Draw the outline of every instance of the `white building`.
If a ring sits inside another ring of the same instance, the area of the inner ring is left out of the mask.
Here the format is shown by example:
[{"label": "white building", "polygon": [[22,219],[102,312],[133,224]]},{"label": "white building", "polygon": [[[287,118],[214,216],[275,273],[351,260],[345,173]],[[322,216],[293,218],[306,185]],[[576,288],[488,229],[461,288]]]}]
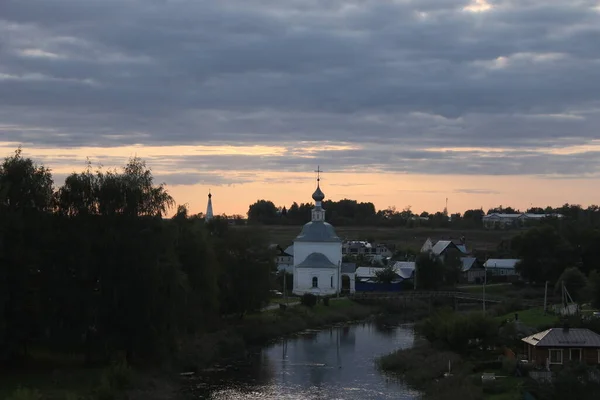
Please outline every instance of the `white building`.
[{"label": "white building", "polygon": [[288,273],[293,273],[293,265],[294,267],[293,258],[293,246],[289,246],[284,250],[280,249],[277,254],[276,262],[278,271],[284,270]]},{"label": "white building", "polygon": [[517,259],[488,259],[484,265],[485,270],[490,272],[493,276],[514,276],[519,274],[516,271],[516,264],[521,260]]},{"label": "white building", "polygon": [[310,293],[321,296],[336,294],[344,289],[354,293],[354,273],[347,266],[342,272],[342,241],[337,235],[333,226],[325,221],[325,211],[322,207],[322,202],[325,197],[319,186],[320,179],[317,178],[317,187],[312,197],[315,202],[315,206],[312,211],[311,221],[304,225],[301,232],[295,239],[293,245],[293,262],[294,286],[293,293],[299,295]]},{"label": "white building", "polygon": [[561,219],[565,216],[561,214],[545,214],[523,213],[516,214],[496,213],[492,213],[482,217],[483,224],[486,229],[506,229],[514,227],[523,227],[534,222],[538,222],[546,218],[554,218]]}]

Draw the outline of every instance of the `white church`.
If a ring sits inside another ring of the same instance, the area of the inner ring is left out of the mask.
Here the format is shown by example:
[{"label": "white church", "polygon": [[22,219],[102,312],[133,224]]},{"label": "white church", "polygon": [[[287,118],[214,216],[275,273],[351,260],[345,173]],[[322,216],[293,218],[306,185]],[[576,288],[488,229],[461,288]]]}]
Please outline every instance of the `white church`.
[{"label": "white church", "polygon": [[317,176],[317,187],[312,196],[316,206],[312,209],[312,216],[311,221],[305,224],[293,243],[293,293],[297,295],[309,293],[321,296],[336,294],[342,290],[354,293],[355,264],[342,263],[342,241],[336,234],[334,227],[325,221],[325,210],[321,207],[325,196],[320,187],[320,176]]}]

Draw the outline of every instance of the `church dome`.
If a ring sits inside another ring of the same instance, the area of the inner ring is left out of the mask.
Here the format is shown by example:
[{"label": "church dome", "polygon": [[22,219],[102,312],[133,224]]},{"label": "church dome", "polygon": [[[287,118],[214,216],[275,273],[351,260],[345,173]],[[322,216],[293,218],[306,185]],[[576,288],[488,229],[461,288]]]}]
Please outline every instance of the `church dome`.
[{"label": "church dome", "polygon": [[313,221],[305,224],[302,229],[301,233],[296,237],[295,241],[300,242],[341,242],[341,239],[337,235],[332,225],[326,222],[322,221]]},{"label": "church dome", "polygon": [[324,193],[321,190],[319,186],[317,186],[317,188],[313,194],[312,197],[314,201],[321,202],[325,197]]}]

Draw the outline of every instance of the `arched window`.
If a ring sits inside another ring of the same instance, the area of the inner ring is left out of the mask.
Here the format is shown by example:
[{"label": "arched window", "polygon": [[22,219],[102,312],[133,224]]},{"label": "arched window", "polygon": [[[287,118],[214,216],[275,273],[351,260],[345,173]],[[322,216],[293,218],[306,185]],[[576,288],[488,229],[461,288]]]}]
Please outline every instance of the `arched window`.
[{"label": "arched window", "polygon": [[314,288],[318,288],[318,279],[317,277],[313,277],[312,280],[312,287]]}]

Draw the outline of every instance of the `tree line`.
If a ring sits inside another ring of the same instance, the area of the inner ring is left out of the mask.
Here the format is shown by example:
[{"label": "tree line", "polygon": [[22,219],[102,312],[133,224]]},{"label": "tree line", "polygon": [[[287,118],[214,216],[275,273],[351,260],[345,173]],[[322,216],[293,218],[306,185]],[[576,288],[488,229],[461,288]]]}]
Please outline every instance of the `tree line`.
[{"label": "tree line", "polygon": [[70,174],[62,186],[55,188],[51,170],[24,157],[19,149],[0,165],[0,362],[7,363],[22,360],[37,349],[85,354],[87,363],[103,362],[116,353],[127,355],[128,361],[166,357],[175,350],[182,335],[201,333],[216,328],[223,316],[242,316],[263,306],[268,299],[274,260],[262,231],[252,228],[252,232],[230,229],[226,220],[217,218],[207,223],[197,216],[188,215],[187,206],[179,206],[171,219],[162,218],[176,204],[163,184],[156,184],[150,170],[141,159],[133,158],[120,170],[92,171],[90,164],[83,172]]},{"label": "tree line", "polygon": [[[325,200],[322,206],[327,210],[326,217],[327,221],[337,226],[378,226],[401,227],[419,227],[462,229],[477,229],[482,227],[482,217],[494,213],[502,213],[519,214],[523,212],[538,214],[562,214],[567,221],[573,221],[583,226],[600,227],[600,206],[592,205],[585,208],[579,205],[568,204],[558,207],[531,207],[523,211],[510,207],[501,206],[490,208],[486,212],[482,209],[473,209],[467,210],[463,213],[455,213],[449,214],[445,211],[413,213],[410,206],[400,211],[393,207],[378,211],[372,202],[360,202],[349,199],[344,199],[337,201]],[[247,214],[249,223],[271,225],[299,225],[311,221],[311,209],[315,206],[311,203],[293,203],[288,207],[275,205],[272,201],[261,199],[250,205]]]}]

